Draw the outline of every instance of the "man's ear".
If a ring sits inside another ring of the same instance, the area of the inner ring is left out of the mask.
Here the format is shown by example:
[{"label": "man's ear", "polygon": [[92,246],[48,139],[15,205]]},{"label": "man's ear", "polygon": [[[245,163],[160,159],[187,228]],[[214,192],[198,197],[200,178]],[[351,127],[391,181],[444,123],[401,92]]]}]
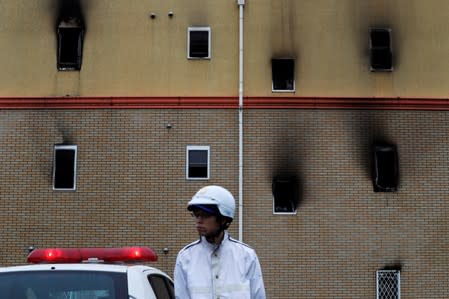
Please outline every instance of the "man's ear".
[{"label": "man's ear", "polygon": [[224,229],[228,229],[228,228],[230,225],[232,221],[228,220],[230,219],[224,218],[222,222],[222,227],[223,225]]},{"label": "man's ear", "polygon": [[217,222],[225,229],[227,229],[230,225],[232,221],[232,219],[227,217],[219,216],[221,217],[217,217]]}]

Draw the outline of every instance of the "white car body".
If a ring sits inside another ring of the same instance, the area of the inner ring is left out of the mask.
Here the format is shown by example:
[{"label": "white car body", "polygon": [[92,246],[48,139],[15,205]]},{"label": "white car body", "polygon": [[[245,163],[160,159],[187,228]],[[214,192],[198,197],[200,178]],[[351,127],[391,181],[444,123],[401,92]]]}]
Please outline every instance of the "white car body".
[{"label": "white car body", "polygon": [[0,286],[1,298],[10,299],[170,299],[174,298],[172,279],[165,273],[153,267],[142,265],[113,264],[98,262],[84,262],[80,263],[44,263],[0,268]]}]

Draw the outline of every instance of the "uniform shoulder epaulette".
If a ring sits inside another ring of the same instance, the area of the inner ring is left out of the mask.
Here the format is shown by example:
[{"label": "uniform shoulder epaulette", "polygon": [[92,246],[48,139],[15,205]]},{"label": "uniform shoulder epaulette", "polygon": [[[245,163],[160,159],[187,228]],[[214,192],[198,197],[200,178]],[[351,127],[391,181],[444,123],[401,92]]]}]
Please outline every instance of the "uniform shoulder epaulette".
[{"label": "uniform shoulder epaulette", "polygon": [[201,243],[201,239],[197,240],[185,246],[181,251],[183,251],[187,250],[187,249],[192,247]]},{"label": "uniform shoulder epaulette", "polygon": [[229,241],[236,243],[249,248],[252,249],[254,249],[249,245],[247,244],[235,239],[231,237],[229,237]]}]

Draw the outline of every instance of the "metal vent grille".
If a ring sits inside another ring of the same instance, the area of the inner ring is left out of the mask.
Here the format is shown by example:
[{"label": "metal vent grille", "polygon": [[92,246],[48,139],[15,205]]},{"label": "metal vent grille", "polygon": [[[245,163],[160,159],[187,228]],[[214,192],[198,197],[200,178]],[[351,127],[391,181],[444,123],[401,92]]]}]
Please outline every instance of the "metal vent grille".
[{"label": "metal vent grille", "polygon": [[380,270],[376,272],[377,280],[377,299],[400,299],[400,271],[396,270]]}]

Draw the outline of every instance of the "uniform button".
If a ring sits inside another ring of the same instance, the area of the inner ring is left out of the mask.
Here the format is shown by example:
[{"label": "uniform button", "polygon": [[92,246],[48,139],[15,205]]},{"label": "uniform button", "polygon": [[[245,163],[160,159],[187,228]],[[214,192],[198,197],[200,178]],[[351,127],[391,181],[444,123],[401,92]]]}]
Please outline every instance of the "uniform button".
[{"label": "uniform button", "polygon": [[215,278],[218,279],[219,277],[220,276],[216,275]]}]

